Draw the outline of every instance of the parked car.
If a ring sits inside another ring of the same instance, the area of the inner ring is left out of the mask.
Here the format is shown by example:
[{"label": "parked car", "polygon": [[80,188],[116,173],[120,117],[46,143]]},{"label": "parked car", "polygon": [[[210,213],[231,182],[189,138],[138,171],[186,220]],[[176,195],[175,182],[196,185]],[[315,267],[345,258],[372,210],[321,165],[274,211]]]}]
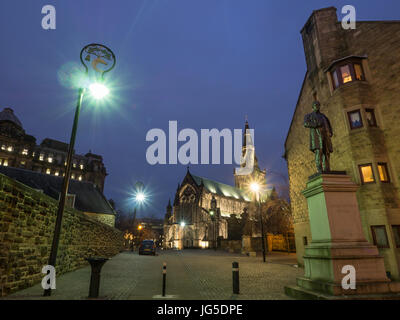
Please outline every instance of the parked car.
[{"label": "parked car", "polygon": [[156,245],[154,241],[152,240],[143,240],[140,245],[139,248],[139,255],[146,254],[156,255]]}]

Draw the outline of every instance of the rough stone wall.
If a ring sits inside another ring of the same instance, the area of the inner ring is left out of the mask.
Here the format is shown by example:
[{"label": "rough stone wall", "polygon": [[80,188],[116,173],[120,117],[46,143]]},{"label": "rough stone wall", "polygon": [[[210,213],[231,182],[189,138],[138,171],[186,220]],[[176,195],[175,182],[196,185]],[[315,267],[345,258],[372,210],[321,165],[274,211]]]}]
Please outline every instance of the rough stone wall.
[{"label": "rough stone wall", "polygon": [[[308,64],[308,70],[293,118],[285,146],[289,177],[291,203],[294,225],[298,258],[301,264],[304,251],[303,237],[307,237],[309,244],[311,240],[306,199],[302,194],[308,177],[316,171],[312,154],[309,150],[309,131],[303,127],[303,116],[310,111],[315,92],[322,105],[321,112],[327,115],[331,122],[334,132],[333,142],[334,152],[331,156],[331,170],[344,170],[349,174],[354,182],[360,185],[357,197],[365,234],[368,240],[372,242],[370,225],[386,225],[390,248],[378,250],[385,258],[386,268],[395,278],[399,277],[398,267],[399,249],[395,247],[391,226],[400,224],[399,193],[398,186],[400,170],[400,163],[397,159],[400,155],[400,111],[400,85],[398,78],[400,71],[400,22],[357,22],[357,30],[347,30],[332,26],[336,12],[333,8],[313,13],[315,17],[309,20],[319,23],[314,34],[319,39],[304,40],[305,44],[314,42],[315,46],[304,46]],[[331,87],[329,75],[325,70],[332,60],[343,58],[350,55],[367,56],[362,62],[367,81],[359,81],[348,83],[335,90]],[[372,184],[361,185],[358,164],[372,163],[376,182]],[[361,109],[364,124],[363,128],[351,130],[348,122],[347,111]],[[380,183],[377,169],[377,162],[387,162],[391,183]],[[377,128],[366,126],[364,108],[374,108],[378,124]],[[311,37],[311,35],[303,34],[303,38]],[[314,63],[308,63],[316,56]],[[320,18],[329,15],[330,19]]]},{"label": "rough stone wall", "polygon": [[111,214],[103,214],[87,212],[84,212],[86,215],[95,219],[98,221],[110,226],[110,227],[114,227],[115,225],[115,215]]},{"label": "rough stone wall", "polygon": [[[2,296],[33,285],[41,281],[43,275],[41,271],[43,266],[47,265],[53,236],[57,205],[57,201],[20,183],[0,174],[0,292]],[[56,267],[57,275],[74,270],[87,264],[85,258],[91,256],[101,256],[112,257],[123,249],[124,240],[122,232],[95,220],[76,210],[67,208],[64,213]]]}]

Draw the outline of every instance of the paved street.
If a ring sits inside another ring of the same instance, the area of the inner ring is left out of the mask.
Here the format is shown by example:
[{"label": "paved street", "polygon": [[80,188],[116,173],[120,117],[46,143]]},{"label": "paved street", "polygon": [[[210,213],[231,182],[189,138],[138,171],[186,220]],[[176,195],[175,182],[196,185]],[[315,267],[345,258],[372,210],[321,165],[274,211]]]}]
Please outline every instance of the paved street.
[{"label": "paved street", "polygon": [[[295,278],[303,273],[303,269],[293,267],[296,263],[295,254],[276,253],[267,256],[268,263],[262,264],[262,257],[249,257],[241,255],[209,250],[195,250],[171,251],[159,251],[157,256],[140,256],[136,253],[128,252],[121,253],[103,265],[100,294],[101,299],[160,299],[156,295],[161,295],[162,275],[162,263],[167,262],[167,293],[170,299],[198,299],[202,300],[225,299],[289,299],[284,293],[284,285],[295,285]],[[90,267],[85,267],[63,275],[57,278],[57,290],[53,291],[53,296],[45,298],[41,296],[43,291],[40,284],[13,294],[6,299],[87,299],[90,276]],[[240,262],[240,295],[232,295],[232,261]]]}]

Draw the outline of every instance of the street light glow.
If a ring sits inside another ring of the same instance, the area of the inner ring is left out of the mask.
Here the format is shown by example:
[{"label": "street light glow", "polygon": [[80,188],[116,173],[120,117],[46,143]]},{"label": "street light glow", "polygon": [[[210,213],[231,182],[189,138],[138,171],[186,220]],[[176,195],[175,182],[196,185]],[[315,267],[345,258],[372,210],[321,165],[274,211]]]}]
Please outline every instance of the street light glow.
[{"label": "street light glow", "polygon": [[185,225],[185,222],[181,221],[183,222],[180,223],[181,227],[185,227],[186,223]]},{"label": "street light glow", "polygon": [[89,86],[89,89],[91,93],[94,98],[99,100],[103,98],[109,94],[109,89],[104,85],[100,83],[94,83]]},{"label": "street light glow", "polygon": [[136,202],[137,201],[140,203],[144,202],[146,197],[145,198],[145,194],[142,192],[138,192],[140,193],[137,193],[135,197],[136,198]]},{"label": "street light glow", "polygon": [[254,182],[252,183],[251,183],[250,187],[253,192],[258,192],[260,189],[260,185],[258,183]]}]

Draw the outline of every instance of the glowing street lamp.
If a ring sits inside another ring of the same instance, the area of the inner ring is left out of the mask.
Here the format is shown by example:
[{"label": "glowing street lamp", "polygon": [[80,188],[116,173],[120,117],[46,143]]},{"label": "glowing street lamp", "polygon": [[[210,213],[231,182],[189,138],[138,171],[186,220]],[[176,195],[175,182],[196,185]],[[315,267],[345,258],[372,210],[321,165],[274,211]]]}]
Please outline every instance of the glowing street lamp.
[{"label": "glowing street lamp", "polygon": [[91,84],[90,83],[89,89],[91,93],[91,94],[95,99],[100,100],[107,96],[108,95],[110,91],[109,90],[105,85],[101,83],[96,82]]},{"label": "glowing street lamp", "polygon": [[[68,151],[65,172],[57,213],[54,233],[48,265],[55,267],[62,222],[62,218],[64,210],[69,184],[71,174],[73,150],[74,150],[79,117],[82,102],[86,88],[80,87],[78,93],[78,100],[75,113]],[[99,99],[106,95],[108,90],[105,86],[101,84],[105,73],[109,72],[114,68],[116,61],[114,53],[106,46],[99,44],[89,44],[82,49],[80,55],[81,62],[85,68],[85,76],[88,76],[89,69],[86,64],[91,61],[91,66],[95,72],[97,72],[101,74],[100,82],[90,85],[89,88],[93,95]],[[44,296],[51,296],[51,288],[44,290]],[[98,64],[105,66],[103,70],[99,69]],[[82,58],[85,53],[86,55],[85,59]]]},{"label": "glowing street lamp", "polygon": [[264,229],[262,216],[261,212],[261,208],[260,191],[261,187],[259,183],[255,182],[250,183],[250,187],[251,191],[257,196],[255,197],[258,207],[258,212],[260,220],[261,226],[262,244],[263,262],[266,262],[266,257],[265,238]]},{"label": "glowing street lamp", "polygon": [[146,199],[146,195],[142,192],[138,192],[135,197],[135,200],[139,203],[143,203],[145,200]]},{"label": "glowing street lamp", "polygon": [[183,220],[180,224],[181,227],[185,227],[186,224]]}]

